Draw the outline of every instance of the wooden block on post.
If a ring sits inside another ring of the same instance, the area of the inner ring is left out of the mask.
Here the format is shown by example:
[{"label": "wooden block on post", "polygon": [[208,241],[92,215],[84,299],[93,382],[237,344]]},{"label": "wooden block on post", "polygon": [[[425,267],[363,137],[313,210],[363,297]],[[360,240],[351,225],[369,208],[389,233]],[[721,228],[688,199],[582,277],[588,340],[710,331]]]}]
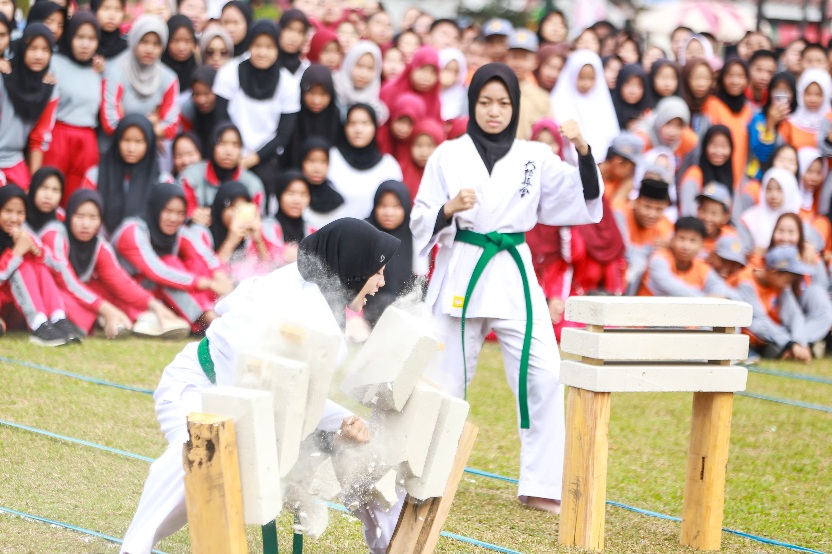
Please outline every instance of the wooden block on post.
[{"label": "wooden block on post", "polygon": [[569,386],[567,398],[566,440],[563,481],[563,493],[558,542],[563,545],[592,550],[602,550],[604,546],[604,531],[609,427],[611,392],[593,392]]},{"label": "wooden block on post", "polygon": [[478,431],[477,427],[470,423],[466,423],[460,439],[450,476],[442,497],[433,498],[417,504],[408,496],[403,507],[395,530],[388,549],[388,554],[433,554],[437,545],[443,527],[446,520],[473,447]]},{"label": "wooden block on post", "polygon": [[232,417],[193,413],[188,416],[189,441],[183,446],[183,461],[185,472],[186,504],[192,553],[200,554],[248,554],[243,513],[242,490],[233,421]]},{"label": "wooden block on post", "polygon": [[690,443],[688,457],[682,521],[681,544],[702,550],[719,550],[721,545],[723,510],[732,414],[733,394],[720,392],[712,393],[694,393]]}]

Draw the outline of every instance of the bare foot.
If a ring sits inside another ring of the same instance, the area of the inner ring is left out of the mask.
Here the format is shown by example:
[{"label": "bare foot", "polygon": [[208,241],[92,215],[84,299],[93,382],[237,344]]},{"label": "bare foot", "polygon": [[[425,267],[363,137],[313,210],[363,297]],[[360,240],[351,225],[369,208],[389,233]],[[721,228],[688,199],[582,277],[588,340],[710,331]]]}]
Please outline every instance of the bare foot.
[{"label": "bare foot", "polygon": [[525,498],[525,501],[520,500],[527,508],[548,512],[558,516],[561,512],[561,504],[559,500],[547,499],[548,498],[532,497],[530,496]]}]

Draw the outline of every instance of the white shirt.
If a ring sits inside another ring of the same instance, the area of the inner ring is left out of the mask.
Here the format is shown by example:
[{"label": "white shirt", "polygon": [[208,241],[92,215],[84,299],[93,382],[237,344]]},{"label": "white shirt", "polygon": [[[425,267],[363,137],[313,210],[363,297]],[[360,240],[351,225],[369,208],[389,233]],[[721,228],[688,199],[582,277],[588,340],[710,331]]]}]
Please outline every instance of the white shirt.
[{"label": "white shirt", "polygon": [[327,215],[330,221],[344,217],[350,217],[362,219],[369,217],[374,207],[373,202],[376,191],[381,183],[388,180],[402,180],[402,173],[398,162],[390,154],[385,154],[380,162],[368,170],[358,170],[349,165],[337,148],[333,146],[330,150],[328,177],[331,181],[334,189],[341,194],[345,202],[339,208]]}]

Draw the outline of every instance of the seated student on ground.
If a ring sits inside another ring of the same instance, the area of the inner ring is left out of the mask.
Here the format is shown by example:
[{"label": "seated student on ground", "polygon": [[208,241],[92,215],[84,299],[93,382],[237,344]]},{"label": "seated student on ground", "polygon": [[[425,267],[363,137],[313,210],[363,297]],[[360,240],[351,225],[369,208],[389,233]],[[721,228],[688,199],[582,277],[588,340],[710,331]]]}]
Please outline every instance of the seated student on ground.
[{"label": "seated student on ground", "polygon": [[749,209],[743,214],[738,231],[748,251],[753,252],[755,256],[762,258],[770,244],[775,225],[779,217],[785,213],[798,213],[800,206],[800,195],[795,175],[787,170],[774,168],[767,171],[763,178],[760,199],[757,205]]},{"label": "seated student on ground", "polygon": [[717,241],[724,236],[738,236],[736,230],[730,225],[731,213],[731,196],[729,188],[719,183],[712,182],[705,185],[702,191],[696,198],[698,204],[697,217],[705,226],[706,234],[702,249],[699,257],[706,258],[712,252]]},{"label": "seated student on ground", "polygon": [[730,287],[736,288],[739,282],[739,276],[741,272],[746,266],[748,262],[742,243],[737,236],[722,236],[717,240],[714,248],[709,254],[706,261]]},{"label": "seated student on ground", "polygon": [[734,298],[734,293],[711,266],[699,257],[706,234],[704,223],[694,217],[684,216],[676,222],[674,235],[670,242],[669,248],[656,250],[651,257],[638,292],[638,296],[665,296],[688,297],[715,296],[727,298]]},{"label": "seated student on ground", "polygon": [[638,196],[630,209],[615,212],[616,220],[627,248],[626,254],[628,266],[627,277],[627,293],[632,296],[636,292],[650,256],[657,247],[667,247],[673,232],[673,226],[663,213],[670,204],[670,198],[667,184],[661,181],[646,179],[642,181]]},{"label": "seated student on ground", "polygon": [[50,271],[50,266],[56,266],[51,255],[25,225],[26,215],[26,193],[14,183],[0,187],[0,306],[15,307],[32,333],[29,341],[42,346],[57,346],[80,341],[84,334],[72,323],[68,321],[64,303]]},{"label": "seated student on ground", "polygon": [[151,287],[156,296],[192,325],[192,330],[197,331],[209,325],[217,316],[213,308],[218,297],[227,295],[232,291],[233,285],[222,263],[205,243],[189,233],[182,232],[186,217],[185,196],[178,186],[167,184],[153,186],[145,218],[129,218],[112,237],[111,242],[126,270],[138,281],[147,287]]},{"label": "seated student on ground", "polygon": [[171,145],[171,155],[173,164],[172,169],[170,174],[161,176],[161,182],[165,182],[174,183],[187,168],[202,161],[202,148],[201,141],[197,135],[192,132],[180,132],[173,141]]},{"label": "seated student on ground", "polygon": [[44,244],[52,251],[61,268],[58,274],[58,284],[68,311],[81,328],[89,334],[96,322],[102,325],[106,338],[115,338],[130,332],[140,336],[165,338],[173,340],[186,338],[190,332],[190,325],[171,311],[160,301],[130,277],[118,262],[113,247],[98,234],[102,224],[102,203],[100,195],[95,191],[80,188],[69,198],[65,225],[48,227],[43,237]]},{"label": "seated student on ground", "polygon": [[626,205],[630,191],[633,187],[633,179],[635,175],[636,165],[640,162],[642,152],[644,148],[644,141],[636,135],[625,131],[614,138],[607,152],[605,160],[598,165],[605,184],[605,197],[614,208]]},{"label": "seated student on ground", "polygon": [[737,290],[740,299],[750,304],[753,309],[752,325],[742,330],[750,337],[751,348],[768,358],[791,359],[807,363],[812,360],[805,316],[794,294],[793,287],[812,271],[810,267],[800,262],[798,249],[793,246],[778,246],[765,253],[765,268],[760,269],[748,267],[740,273]]},{"label": "seated student on ground", "polygon": [[339,214],[338,208],[344,204],[344,197],[333,188],[332,183],[328,178],[330,145],[325,139],[312,136],[300,146],[301,169],[304,177],[310,186],[310,205],[303,216],[313,228],[320,228],[338,218]]}]

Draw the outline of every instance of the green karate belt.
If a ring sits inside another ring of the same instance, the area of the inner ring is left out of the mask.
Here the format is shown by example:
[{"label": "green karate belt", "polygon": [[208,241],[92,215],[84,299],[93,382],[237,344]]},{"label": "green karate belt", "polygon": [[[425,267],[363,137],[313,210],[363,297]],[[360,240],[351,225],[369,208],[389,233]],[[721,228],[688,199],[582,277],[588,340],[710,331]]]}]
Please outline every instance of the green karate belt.
[{"label": "green karate belt", "polygon": [[475,266],[465,294],[462,310],[462,346],[464,369],[464,391],[467,399],[467,359],[465,355],[465,319],[470,298],[485,268],[495,255],[502,251],[508,251],[520,271],[524,291],[526,310],[526,324],[519,371],[519,401],[521,425],[521,429],[530,429],[529,416],[527,383],[533,320],[530,288],[525,267],[517,247],[525,242],[525,233],[505,233],[493,232],[482,234],[467,230],[457,229],[455,241],[482,247],[483,251]]},{"label": "green karate belt", "polygon": [[198,343],[197,354],[199,363],[203,371],[212,384],[216,385],[216,376],[214,363],[210,356],[209,343],[207,336]]}]

